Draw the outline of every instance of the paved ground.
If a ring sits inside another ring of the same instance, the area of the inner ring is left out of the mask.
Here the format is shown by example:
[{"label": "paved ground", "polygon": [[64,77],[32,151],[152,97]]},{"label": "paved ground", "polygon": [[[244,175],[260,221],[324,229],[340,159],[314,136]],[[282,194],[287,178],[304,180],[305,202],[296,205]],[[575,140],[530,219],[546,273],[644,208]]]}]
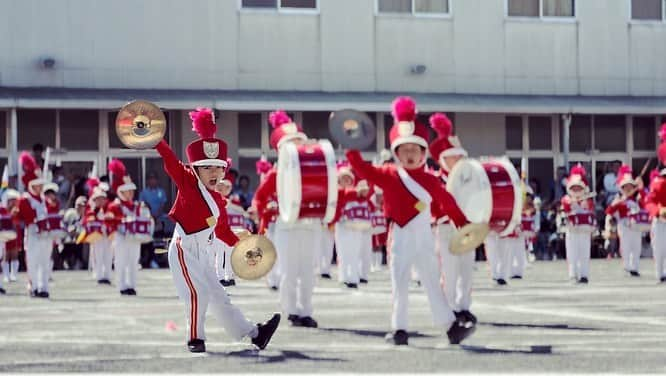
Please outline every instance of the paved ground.
[{"label": "paved ground", "polygon": [[[642,259],[643,277],[631,279],[622,274],[620,261],[594,260],[592,266],[591,283],[587,286],[574,285],[566,280],[564,262],[540,262],[531,265],[524,280],[512,281],[505,289],[490,284],[485,263],[477,263],[473,309],[481,321],[478,330],[463,346],[447,346],[446,341],[430,324],[429,308],[422,290],[414,285],[409,316],[414,330],[409,347],[397,348],[384,342],[383,337],[388,327],[390,307],[390,287],[387,271],[374,273],[369,285],[351,293],[330,281],[320,281],[315,293],[315,309],[321,328],[316,330],[289,327],[284,321],[267,351],[258,352],[246,343],[232,343],[212,317],[207,321],[209,354],[193,357],[184,348],[184,315],[167,270],[140,271],[138,297],[120,297],[112,287],[97,286],[86,272],[57,272],[50,301],[27,298],[23,283],[11,283],[7,296],[0,296],[0,372],[84,371],[167,372],[441,372],[647,372],[666,373],[666,286],[655,283],[651,259]],[[271,292],[260,282],[243,282],[230,290],[233,300],[251,319],[263,321],[278,305],[277,294]],[[176,330],[166,329],[167,321],[175,321]]]}]

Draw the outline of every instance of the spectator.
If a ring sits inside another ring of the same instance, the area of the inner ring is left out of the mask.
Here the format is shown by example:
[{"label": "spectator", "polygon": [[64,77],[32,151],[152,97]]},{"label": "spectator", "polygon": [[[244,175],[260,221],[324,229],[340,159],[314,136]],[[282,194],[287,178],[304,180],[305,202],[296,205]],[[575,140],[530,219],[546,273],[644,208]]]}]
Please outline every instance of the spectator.
[{"label": "spectator", "polygon": [[618,161],[612,161],[614,162],[607,163],[605,167],[606,173],[604,176],[603,181],[604,190],[606,193],[606,205],[610,205],[610,204],[616,196],[618,194],[619,190],[616,184],[617,172],[619,169],[621,163]]},{"label": "spectator", "polygon": [[552,182],[551,186],[552,194],[552,202],[555,203],[559,203],[559,202],[566,192],[566,183],[567,171],[564,166],[560,166],[557,170],[557,174],[556,179]]},{"label": "spectator", "polygon": [[246,209],[251,205],[254,194],[254,191],[250,189],[250,181],[248,176],[242,174],[238,181],[238,186],[234,193],[236,193],[240,198],[241,203],[244,209]]},{"label": "spectator", "polygon": [[54,166],[52,172],[53,170],[53,180],[58,186],[57,198],[60,203],[60,208],[65,208],[69,207],[70,201],[72,194],[72,189],[71,176],[67,178],[64,176],[62,167],[58,166]]},{"label": "spectator", "polygon": [[157,220],[164,212],[164,206],[167,200],[165,190],[158,186],[157,174],[151,172],[148,176],[146,188],[141,191],[139,198],[139,200],[145,202],[148,206],[154,219]]},{"label": "spectator", "polygon": [[44,170],[44,166],[43,165],[44,161],[43,157],[43,153],[45,149],[43,144],[39,143],[37,143],[33,145],[32,149],[32,153],[38,166]]}]

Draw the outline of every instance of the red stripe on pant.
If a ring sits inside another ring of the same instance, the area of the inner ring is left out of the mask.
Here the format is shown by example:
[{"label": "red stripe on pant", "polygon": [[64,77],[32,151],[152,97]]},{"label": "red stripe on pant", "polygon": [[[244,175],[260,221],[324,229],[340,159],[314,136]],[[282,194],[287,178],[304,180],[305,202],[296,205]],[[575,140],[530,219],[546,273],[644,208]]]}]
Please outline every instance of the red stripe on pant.
[{"label": "red stripe on pant", "polygon": [[178,258],[181,269],[183,273],[184,278],[188,287],[190,291],[190,302],[191,306],[190,315],[190,321],[191,325],[190,330],[190,340],[198,338],[197,335],[197,319],[198,315],[197,294],[190,277],[185,263],[183,250],[181,246],[181,238],[177,238],[176,243],[178,254]]}]

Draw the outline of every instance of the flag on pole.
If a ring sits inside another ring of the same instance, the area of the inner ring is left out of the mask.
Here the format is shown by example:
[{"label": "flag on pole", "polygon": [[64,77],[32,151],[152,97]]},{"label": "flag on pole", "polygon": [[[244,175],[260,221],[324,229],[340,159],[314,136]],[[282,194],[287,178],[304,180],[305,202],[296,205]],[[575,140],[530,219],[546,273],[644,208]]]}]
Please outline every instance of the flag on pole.
[{"label": "flag on pole", "polygon": [[2,189],[7,189],[9,186],[9,175],[8,166],[6,165],[5,164],[0,185],[1,190]]}]

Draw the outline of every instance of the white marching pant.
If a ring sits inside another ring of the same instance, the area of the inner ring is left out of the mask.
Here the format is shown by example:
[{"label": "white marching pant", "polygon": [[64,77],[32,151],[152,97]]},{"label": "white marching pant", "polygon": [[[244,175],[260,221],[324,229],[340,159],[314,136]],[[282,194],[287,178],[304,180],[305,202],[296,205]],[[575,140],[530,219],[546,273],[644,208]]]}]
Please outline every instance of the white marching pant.
[{"label": "white marching pant", "polygon": [[238,341],[245,336],[256,337],[257,330],[256,326],[246,319],[240,310],[232,304],[224,288],[219,282],[213,266],[213,258],[204,247],[199,248],[199,243],[189,236],[183,239],[176,234],[170,243],[168,256],[170,269],[179,298],[186,304],[187,332],[187,339],[206,339],[204,327],[206,313],[209,303],[213,314],[217,320],[231,337]]},{"label": "white marching pant", "polygon": [[568,267],[569,269],[569,277],[577,279],[589,277],[589,270],[591,250],[591,234],[587,232],[580,232],[572,231],[568,229],[565,236],[565,243]]},{"label": "white marching pant", "polygon": [[235,278],[231,265],[231,254],[233,249],[223,242],[217,242],[218,247],[214,250],[215,254],[214,255],[216,267],[216,274],[219,280],[230,280]]},{"label": "white marching pant", "polygon": [[653,255],[655,262],[655,271],[657,280],[661,280],[661,278],[666,277],[666,269],[665,265],[666,261],[666,222],[656,219],[652,223],[651,239],[651,243],[653,250]]},{"label": "white marching pant", "polygon": [[296,315],[302,317],[311,316],[313,311],[312,302],[312,297],[315,281],[315,268],[317,249],[320,245],[320,239],[321,225],[315,225],[310,226],[304,225],[291,227],[278,222],[276,230],[276,241],[282,248],[279,255],[282,259],[280,266],[281,270],[280,291],[280,299],[283,312],[289,315]]},{"label": "white marching pant", "polygon": [[266,277],[267,284],[271,287],[279,287],[281,276],[281,252],[284,246],[277,242],[276,229],[276,225],[272,222],[268,227],[265,234],[266,237],[273,242],[276,252],[276,260],[273,267],[269,272]]},{"label": "white marching pant", "polygon": [[520,236],[516,238],[507,238],[506,244],[509,248],[510,256],[511,257],[510,262],[511,276],[518,276],[522,277],[525,271],[527,261],[527,257],[526,240],[523,236]]},{"label": "white marching pant", "polygon": [[446,329],[455,321],[455,317],[449,305],[439,282],[439,271],[437,258],[435,254],[434,236],[430,228],[429,215],[425,216],[423,212],[402,228],[394,223],[391,226],[391,232],[389,238],[390,266],[392,286],[393,309],[391,326],[393,330],[408,330],[408,293],[410,282],[412,265],[416,268],[419,278],[428,298],[434,325]]},{"label": "white marching pant", "polygon": [[321,234],[320,260],[319,267],[319,274],[329,274],[330,276],[332,263],[334,247],[335,240],[334,233],[327,228],[323,228]]},{"label": "white marching pant", "polygon": [[359,273],[360,279],[368,280],[368,277],[371,269],[373,256],[372,241],[372,235],[370,231],[362,231],[360,249],[360,262]]},{"label": "white marching pant", "polygon": [[42,237],[36,234],[36,230],[33,229],[33,225],[30,225],[26,238],[26,261],[30,287],[33,290],[44,292],[49,292],[49,287],[48,285],[50,272],[52,247],[52,239],[47,237]]},{"label": "white marching pant", "polygon": [[619,238],[621,255],[623,260],[624,268],[627,271],[639,271],[639,264],[642,247],[642,232],[634,230],[625,225],[621,224],[618,227],[618,234]]},{"label": "white marching pant", "polygon": [[94,255],[94,269],[97,280],[105,279],[110,280],[113,261],[113,250],[111,246],[111,242],[108,238],[104,238],[94,243],[90,244],[90,249]]},{"label": "white marching pant", "polygon": [[505,280],[509,278],[511,254],[510,251],[511,241],[507,241],[508,237],[500,237],[495,233],[490,233],[487,237],[485,243],[486,256],[488,261],[491,272],[491,276],[493,280],[503,279]]},{"label": "white marching pant", "polygon": [[337,254],[338,268],[338,281],[346,283],[359,283],[360,275],[362,238],[363,232],[347,228],[343,223],[339,223],[335,229],[335,241]]},{"label": "white marching pant", "polygon": [[113,241],[113,245],[115,258],[115,269],[117,276],[117,284],[120,291],[127,289],[132,289],[136,287],[136,283],[140,253],[141,243],[120,234],[116,234]]},{"label": "white marching pant", "polygon": [[470,309],[474,265],[475,261],[475,252],[473,251],[458,255],[451,253],[449,249],[449,242],[455,230],[451,224],[442,224],[436,227],[436,251],[440,257],[442,278],[444,282],[444,291],[448,302],[451,308],[457,312]]}]

